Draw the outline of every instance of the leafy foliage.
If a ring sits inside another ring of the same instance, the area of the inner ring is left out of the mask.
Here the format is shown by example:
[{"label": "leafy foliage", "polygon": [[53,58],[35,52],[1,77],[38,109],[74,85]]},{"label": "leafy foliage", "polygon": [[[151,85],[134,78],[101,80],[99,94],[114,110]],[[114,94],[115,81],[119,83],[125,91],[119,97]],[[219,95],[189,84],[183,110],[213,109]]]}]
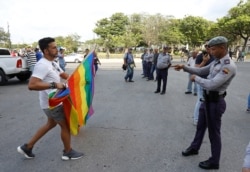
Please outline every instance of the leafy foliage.
[{"label": "leafy foliage", "polygon": [[1,26],[0,29],[0,43],[1,47],[11,48],[9,47],[11,46],[10,43],[11,45],[10,38],[10,34],[4,31],[4,30]]},{"label": "leafy foliage", "polygon": [[185,41],[184,42],[189,44],[195,47],[201,45],[207,37],[208,33],[208,29],[210,25],[210,22],[205,19],[201,17],[190,16],[188,16],[183,19],[183,20],[180,21],[180,30],[184,36],[185,37]]},{"label": "leafy foliage", "polygon": [[[198,47],[202,45],[204,41],[215,36],[221,35],[227,37],[231,44],[236,44],[241,45],[241,40],[243,40],[243,50],[244,50],[249,39],[250,35],[250,0],[245,1],[240,0],[236,7],[234,7],[229,10],[227,15],[217,20],[217,22],[211,22],[201,17],[193,16],[186,16],[182,19],[177,19],[173,16],[164,16],[160,14],[150,15],[146,13],[139,14],[135,13],[129,16],[122,13],[115,13],[108,18],[104,18],[97,21],[93,32],[99,36],[95,39],[86,41],[84,44],[80,42],[80,36],[76,34],[72,34],[65,37],[60,36],[56,37],[57,44],[66,48],[66,52],[76,52],[80,46],[84,47],[85,43],[89,48],[89,44],[97,44],[107,51],[107,57],[113,51],[118,48],[123,50],[128,47],[153,47],[155,46],[160,47],[164,45],[169,45],[173,47],[179,47],[187,44],[191,47]],[[6,32],[0,26],[0,46],[6,46],[11,45],[10,39],[10,34]],[[26,43],[21,45],[12,45],[12,47],[25,47]],[[37,46],[37,43],[33,43],[33,47]]]},{"label": "leafy foliage", "polygon": [[237,6],[230,9],[227,16],[225,16],[217,21],[217,26],[220,34],[227,36],[232,42],[235,41],[243,40],[243,50],[244,52],[248,39],[249,41],[250,35],[250,0],[249,0],[245,3],[241,0]]}]

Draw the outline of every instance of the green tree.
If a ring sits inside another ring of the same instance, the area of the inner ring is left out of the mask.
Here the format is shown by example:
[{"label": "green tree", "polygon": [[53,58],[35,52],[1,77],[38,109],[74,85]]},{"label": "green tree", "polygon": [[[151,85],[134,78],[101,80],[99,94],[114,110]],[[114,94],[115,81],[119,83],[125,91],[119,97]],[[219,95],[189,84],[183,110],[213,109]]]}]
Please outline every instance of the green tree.
[{"label": "green tree", "polygon": [[142,24],[143,25],[142,30],[142,34],[144,41],[150,48],[153,45],[158,45],[159,43],[159,37],[160,31],[162,24],[163,23],[165,22],[165,18],[161,14],[158,14],[154,15],[145,15]]},{"label": "green tree", "polygon": [[73,34],[69,35],[65,37],[59,36],[55,38],[55,39],[57,43],[58,47],[62,47],[66,48],[66,53],[68,53],[77,52],[79,47],[80,47],[80,41],[79,43],[80,37],[80,36],[76,34]]},{"label": "green tree", "polygon": [[112,48],[116,47],[117,42],[118,44],[120,43],[119,38],[121,38],[126,32],[126,28],[129,22],[128,19],[128,17],[122,13],[114,13],[109,19],[107,18],[102,19],[98,21],[97,20],[96,27],[93,31],[99,36],[100,36],[101,41],[97,41],[100,43],[107,49],[107,57],[109,57],[109,53]]},{"label": "green tree", "polygon": [[180,31],[180,21],[179,19],[175,19],[172,17],[168,16],[164,22],[162,22],[160,29],[159,40],[161,44],[169,45],[176,46],[174,45],[179,45],[182,41],[184,36],[183,35]]},{"label": "green tree", "polygon": [[209,26],[212,24],[209,21],[201,17],[191,16],[187,16],[181,20],[180,23],[180,30],[184,36],[185,38],[186,39],[182,42],[185,44],[187,43],[193,47],[200,46],[202,42],[203,43],[205,39],[207,39],[208,32]]},{"label": "green tree", "polygon": [[[138,47],[139,46],[145,46],[146,44],[143,38],[142,31],[143,25],[142,20],[143,22],[144,16],[141,14],[135,14],[137,13],[132,14],[129,18],[129,25],[126,30],[128,34],[131,33],[132,38],[129,39],[134,39],[130,41],[132,41],[134,46]],[[130,35],[125,35],[128,36]],[[127,46],[129,46],[128,44]]]},{"label": "green tree", "polygon": [[241,0],[236,7],[231,8],[226,16],[218,20],[218,25],[220,32],[221,33],[230,38],[233,39],[241,38],[243,41],[243,47],[242,49],[244,52],[248,41],[250,37],[250,0],[246,0],[248,1],[244,3],[244,2],[245,1]]},{"label": "green tree", "polygon": [[9,37],[10,39],[10,34],[4,31],[4,30],[1,26],[0,29],[0,45],[3,47],[8,48],[12,48],[10,47],[11,43]]}]

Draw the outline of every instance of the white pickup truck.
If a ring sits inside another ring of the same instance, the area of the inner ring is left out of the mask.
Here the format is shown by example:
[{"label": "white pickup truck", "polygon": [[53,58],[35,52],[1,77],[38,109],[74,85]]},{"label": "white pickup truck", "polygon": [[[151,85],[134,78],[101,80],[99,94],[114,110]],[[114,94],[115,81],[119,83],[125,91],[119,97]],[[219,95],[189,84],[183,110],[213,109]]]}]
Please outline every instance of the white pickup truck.
[{"label": "white pickup truck", "polygon": [[9,50],[5,48],[0,48],[0,85],[3,85],[7,83],[9,79],[16,77],[21,81],[25,81],[29,79],[31,75],[31,73],[28,68],[27,65],[27,61],[26,57],[12,57]]}]

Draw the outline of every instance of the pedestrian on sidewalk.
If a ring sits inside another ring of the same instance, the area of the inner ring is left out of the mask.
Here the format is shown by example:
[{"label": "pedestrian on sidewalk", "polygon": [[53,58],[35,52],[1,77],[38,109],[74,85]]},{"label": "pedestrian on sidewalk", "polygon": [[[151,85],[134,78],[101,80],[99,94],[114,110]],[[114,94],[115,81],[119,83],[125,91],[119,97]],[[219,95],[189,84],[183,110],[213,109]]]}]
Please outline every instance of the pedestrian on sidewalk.
[{"label": "pedestrian on sidewalk", "polygon": [[127,72],[124,78],[125,80],[125,82],[135,82],[133,81],[134,69],[135,65],[134,58],[132,52],[132,48],[129,48],[127,53],[125,53],[124,58],[124,64],[127,68]]}]

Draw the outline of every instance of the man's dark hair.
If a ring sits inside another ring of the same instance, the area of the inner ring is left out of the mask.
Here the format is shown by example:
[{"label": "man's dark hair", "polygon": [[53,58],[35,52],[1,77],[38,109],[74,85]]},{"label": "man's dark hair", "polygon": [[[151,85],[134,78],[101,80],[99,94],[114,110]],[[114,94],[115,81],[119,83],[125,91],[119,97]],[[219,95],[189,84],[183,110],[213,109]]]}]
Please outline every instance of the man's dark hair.
[{"label": "man's dark hair", "polygon": [[40,48],[43,53],[44,53],[44,51],[47,47],[48,49],[48,47],[51,42],[55,42],[55,39],[50,37],[48,37],[40,39],[38,43]]}]

